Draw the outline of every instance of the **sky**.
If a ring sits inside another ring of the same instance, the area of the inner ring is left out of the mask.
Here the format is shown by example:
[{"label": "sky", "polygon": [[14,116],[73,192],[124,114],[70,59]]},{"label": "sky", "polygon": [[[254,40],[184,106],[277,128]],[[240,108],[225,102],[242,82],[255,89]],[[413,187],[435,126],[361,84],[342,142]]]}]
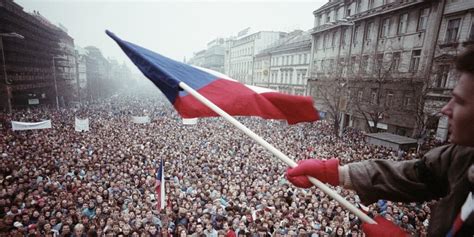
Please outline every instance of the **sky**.
[{"label": "sky", "polygon": [[124,40],[134,43],[179,61],[192,57],[193,53],[205,49],[208,42],[218,37],[225,37],[236,36],[238,32],[250,26],[254,32],[262,30],[284,31],[288,32],[296,29],[307,30],[313,27],[314,18],[312,12],[328,1],[267,1],[242,1],[222,0],[218,1],[190,0],[141,0],[136,1],[126,0],[13,0],[18,4],[22,6],[26,12],[38,11],[51,22],[57,25],[60,23],[68,29],[68,34],[73,38],[76,45],[83,47],[92,45],[100,48],[104,56],[133,65],[115,43],[105,33],[106,28]]}]

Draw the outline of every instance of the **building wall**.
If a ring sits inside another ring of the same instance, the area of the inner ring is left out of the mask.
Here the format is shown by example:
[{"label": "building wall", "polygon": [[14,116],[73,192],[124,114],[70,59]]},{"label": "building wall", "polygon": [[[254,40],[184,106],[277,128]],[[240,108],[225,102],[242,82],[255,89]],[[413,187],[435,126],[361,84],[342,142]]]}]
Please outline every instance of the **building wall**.
[{"label": "building wall", "polygon": [[78,94],[79,102],[83,103],[82,102],[87,100],[87,90],[88,86],[87,77],[87,69],[86,62],[87,52],[84,48],[76,47],[76,62],[77,74],[78,72],[77,78],[78,82],[77,83],[79,88],[78,89]]},{"label": "building wall", "polygon": [[[342,121],[342,124],[350,124],[366,130],[367,122],[359,111],[381,111],[378,122],[384,124],[382,129],[403,135],[412,135],[417,125],[417,116],[420,106],[417,102],[426,80],[425,71],[431,61],[429,55],[433,54],[433,48],[427,47],[433,38],[435,28],[430,28],[430,24],[440,17],[435,13],[437,4],[427,1],[382,2],[378,0],[372,1],[361,0],[352,2],[334,1],[328,3],[314,12],[315,18],[315,27],[313,31],[311,70],[309,75],[311,95],[318,97],[317,89],[324,89],[322,81],[330,81],[344,85],[346,92],[342,95],[343,99],[348,101],[347,106],[339,112],[348,115],[351,121]],[[321,104],[317,107],[323,111],[330,109],[321,98],[314,98]],[[371,7],[368,2],[373,2]]]},{"label": "building wall", "polygon": [[87,97],[89,102],[97,101],[110,95],[111,91],[109,91],[108,82],[110,79],[110,70],[108,62],[97,47],[92,46],[88,46],[84,48],[87,50],[86,63],[86,73],[88,89],[87,90]]},{"label": "building wall", "polygon": [[241,36],[238,38],[233,40],[229,50],[229,76],[243,83],[248,84],[254,84],[254,74],[253,70],[254,66],[254,56],[259,53],[263,50],[269,48],[278,41],[282,37],[286,34],[282,32],[261,31],[256,33]]},{"label": "building wall", "polygon": [[254,69],[254,85],[269,88],[271,88],[270,83],[270,65],[271,55],[268,53],[264,53],[262,54],[258,54],[255,56]]},{"label": "building wall", "polygon": [[226,41],[222,38],[218,38],[213,40],[207,44],[207,49],[196,52],[192,58],[188,62],[189,64],[210,69],[216,71],[223,73],[225,69],[225,63],[226,65],[225,58],[226,50],[225,45]]},{"label": "building wall", "polygon": [[272,47],[264,50],[254,57],[254,84],[256,85],[268,87],[286,93],[298,95],[306,95],[306,81],[309,62],[309,55],[311,48],[311,38],[309,33],[298,30],[286,34],[286,37],[280,39],[279,42]]},{"label": "building wall", "polygon": [[430,79],[429,89],[426,99],[425,113],[427,114],[427,120],[431,120],[428,129],[433,131],[439,140],[446,140],[448,136],[447,123],[446,125],[447,118],[438,113],[451,97],[451,92],[455,85],[459,75],[454,66],[456,56],[463,51],[466,47],[474,45],[474,2],[467,0],[448,0],[446,1],[441,1],[439,8],[444,10],[442,17],[440,20],[439,33],[436,35],[434,49],[434,56],[431,69],[429,73]]},{"label": "building wall", "polygon": [[[12,99],[12,104],[14,108],[29,106],[29,99],[38,99],[40,104],[55,104],[54,76],[53,71],[53,57],[59,55],[65,55],[60,43],[70,46],[74,44],[72,40],[62,29],[50,23],[37,12],[30,13],[26,13],[21,6],[15,3],[11,0],[0,0],[0,32],[15,32],[23,36],[24,39],[13,38],[9,37],[2,37],[5,62],[8,80],[11,83],[8,86]],[[0,80],[2,84],[2,91],[1,98],[2,102],[7,100],[7,93],[5,93],[5,79],[2,72]],[[6,108],[6,103],[1,103],[3,108]],[[68,94],[67,90],[64,94]]]}]

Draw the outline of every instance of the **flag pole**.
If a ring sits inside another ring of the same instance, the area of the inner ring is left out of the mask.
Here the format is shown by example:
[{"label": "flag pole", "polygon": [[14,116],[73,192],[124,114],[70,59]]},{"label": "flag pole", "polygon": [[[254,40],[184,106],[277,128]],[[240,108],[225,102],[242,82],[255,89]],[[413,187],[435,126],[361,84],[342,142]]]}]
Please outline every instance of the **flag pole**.
[{"label": "flag pole", "polygon": [[[284,154],[252,131],[213,103],[196,91],[183,82],[179,82],[179,86],[198,100],[232,124],[258,143],[264,147],[278,158],[289,166],[293,168],[297,166],[297,163],[288,157]],[[326,185],[320,181],[312,177],[308,176],[309,180],[317,187],[329,196],[338,202],[347,209],[354,213],[358,217],[364,222],[371,224],[376,224],[376,222],[366,214],[345,199]]]}]

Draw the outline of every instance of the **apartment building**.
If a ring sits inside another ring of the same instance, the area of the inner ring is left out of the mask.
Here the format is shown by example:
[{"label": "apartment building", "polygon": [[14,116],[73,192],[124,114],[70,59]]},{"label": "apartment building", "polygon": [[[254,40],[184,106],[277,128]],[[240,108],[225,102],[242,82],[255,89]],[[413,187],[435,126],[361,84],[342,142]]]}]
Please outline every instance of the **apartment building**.
[{"label": "apartment building", "polygon": [[276,45],[263,51],[255,56],[254,61],[254,84],[256,85],[274,89],[283,92],[296,95],[306,95],[307,82],[306,78],[310,60],[311,40],[311,35],[307,32],[297,30],[292,32],[277,42]]},{"label": "apartment building", "polygon": [[315,23],[312,33],[312,44],[310,70],[308,81],[310,92],[314,97],[323,116],[326,115],[337,119],[342,127],[351,126],[370,131],[385,131],[408,136],[417,136],[421,133],[419,124],[426,120],[423,107],[424,87],[429,79],[426,74],[430,67],[434,53],[433,39],[437,34],[443,9],[440,1],[408,0],[399,1],[387,0],[353,0],[349,1],[333,0],[314,11]]},{"label": "apartment building", "polygon": [[268,31],[260,31],[252,34],[248,29],[240,33],[236,38],[232,39],[226,56],[228,57],[228,68],[226,72],[230,77],[246,84],[254,84],[254,59],[255,55],[275,44],[280,39],[286,36],[286,33],[282,32]]},{"label": "apartment building", "polygon": [[[1,91],[1,105],[5,110],[41,104],[56,104],[60,97],[62,102],[67,101],[73,92],[68,89],[73,88],[75,71],[74,62],[74,41],[67,33],[65,29],[52,24],[38,12],[29,13],[24,11],[22,7],[12,0],[0,0],[0,47],[3,55],[2,62],[2,72],[0,77]],[[57,85],[60,90],[56,93]]]},{"label": "apartment building", "polygon": [[474,1],[466,0],[449,0],[444,2],[439,6],[444,8],[442,17],[440,20],[439,32],[434,40],[435,45],[434,52],[434,56],[431,70],[429,73],[431,81],[428,87],[425,105],[425,113],[427,116],[426,121],[427,129],[435,131],[437,139],[445,141],[448,136],[448,119],[439,112],[451,97],[451,92],[455,85],[458,75],[454,67],[454,61],[457,55],[465,50],[465,47],[474,47]]}]

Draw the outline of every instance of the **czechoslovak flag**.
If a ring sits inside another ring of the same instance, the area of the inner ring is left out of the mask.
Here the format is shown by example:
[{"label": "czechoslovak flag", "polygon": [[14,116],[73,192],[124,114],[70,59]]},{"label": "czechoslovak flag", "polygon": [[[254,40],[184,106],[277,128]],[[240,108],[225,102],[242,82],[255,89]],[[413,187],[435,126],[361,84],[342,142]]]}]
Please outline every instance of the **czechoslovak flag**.
[{"label": "czechoslovak flag", "polygon": [[312,98],[308,96],[295,96],[264,88],[242,84],[220,73],[207,69],[195,67],[173,60],[134,44],[120,39],[109,31],[105,32],[114,40],[141,71],[148,78],[160,89],[175,108],[182,118],[210,117],[218,116],[216,113],[179,87],[179,83],[183,82],[205,97],[230,115],[239,116],[258,116],[267,119],[280,119],[285,120],[290,124],[315,121],[319,119],[319,114],[314,107]]},{"label": "czechoslovak flag", "polygon": [[160,164],[157,168],[156,175],[156,183],[155,192],[157,203],[157,210],[160,211],[164,208],[165,200],[165,185],[164,172],[163,161],[161,158]]}]

